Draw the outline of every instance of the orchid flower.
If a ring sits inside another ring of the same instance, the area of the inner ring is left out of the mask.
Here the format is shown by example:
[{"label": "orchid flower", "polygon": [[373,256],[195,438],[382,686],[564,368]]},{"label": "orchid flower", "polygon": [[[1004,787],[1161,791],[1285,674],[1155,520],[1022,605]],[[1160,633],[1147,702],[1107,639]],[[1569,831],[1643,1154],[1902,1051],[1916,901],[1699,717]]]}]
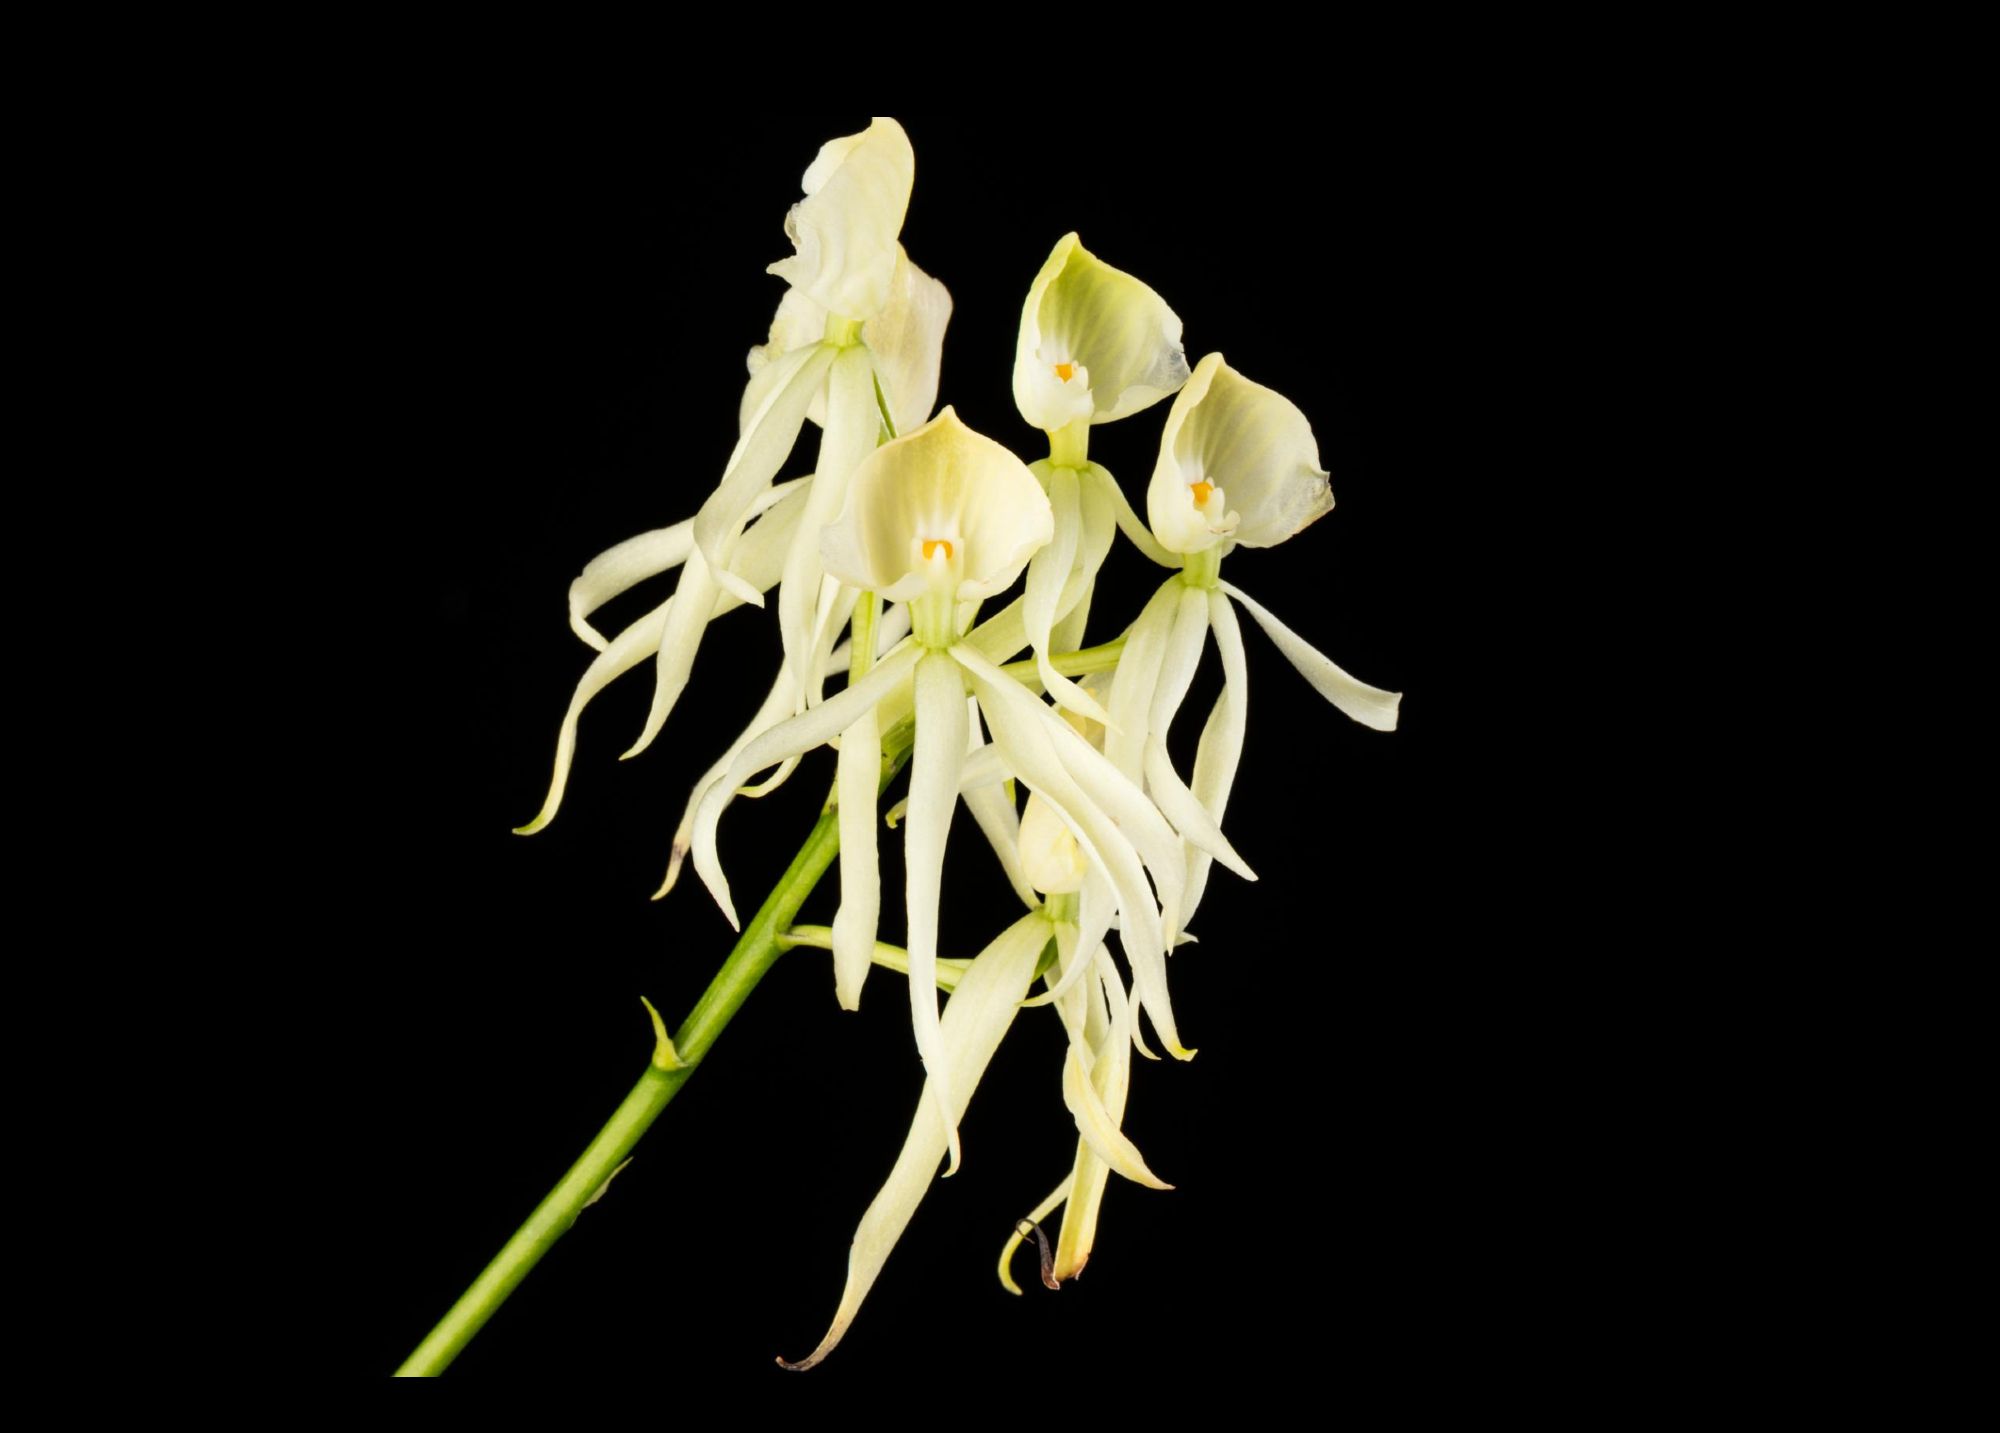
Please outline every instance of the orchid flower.
[{"label": "orchid flower", "polygon": [[[751,350],[736,445],[719,485],[693,519],[622,543],[595,559],[571,587],[571,626],[600,654],[580,682],[561,727],[551,789],[540,813],[520,831],[537,832],[557,814],[574,754],[577,725],[585,705],[612,680],[652,656],[656,670],[654,698],[640,737],[623,755],[634,757],[651,745],[685,690],[708,622],[741,604],[763,606],[765,592],[778,585],[787,674],[737,744],[816,699],[836,634],[852,607],[821,581],[818,533],[840,508],[848,475],[887,429],[922,423],[936,397],[942,341],[952,304],[943,286],[915,266],[897,241],[915,168],[908,139],[894,119],[878,118],[867,131],[825,144],[802,182],[807,197],[792,208],[785,227],[798,252],[770,268],[792,285],[780,302],[766,344]],[[645,579],[682,567],[677,594],[608,642],[586,620],[595,607]],[[802,480],[772,483],[808,416],[824,426],[817,470]],[[677,858],[660,893],[672,886]],[[684,829],[675,855],[687,850]]]},{"label": "orchid flower", "polygon": [[905,827],[907,940],[914,1035],[943,1117],[954,1170],[959,1162],[954,1093],[939,1028],[935,986],[938,912],[945,839],[970,746],[968,685],[1008,769],[1046,798],[1110,882],[1127,948],[1156,1028],[1169,1048],[1183,1055],[1165,993],[1165,943],[1185,870],[1179,837],[1141,791],[964,634],[981,600],[1009,585],[1052,532],[1049,500],[1023,464],[1003,447],[967,428],[948,406],[931,424],[876,449],[855,472],[841,519],[821,535],[826,572],[867,597],[909,603],[913,633],[840,693],[750,740],[700,800],[691,840],[695,868],[733,925],[738,920],[714,845],[718,821],[739,786],[755,772],[838,738],[842,905],[834,925],[836,990],[842,1004],[853,1009],[874,947],[878,895],[874,793],[880,767],[880,709],[902,689],[910,693],[916,729]]},{"label": "orchid flower", "polygon": [[[1215,856],[1249,879],[1255,878],[1226,845],[1213,849],[1242,750],[1247,702],[1247,664],[1233,606],[1243,606],[1315,689],[1347,716],[1375,730],[1395,729],[1401,695],[1375,688],[1348,675],[1241,590],[1219,578],[1221,560],[1237,547],[1270,547],[1287,540],[1332,509],[1333,497],[1309,423],[1298,407],[1271,389],[1245,379],[1213,352],[1200,361],[1169,413],[1146,501],[1156,546],[1183,568],[1159,589],[1128,633],[1111,690],[1107,755],[1122,772],[1145,780],[1148,792],[1189,839],[1186,892],[1176,936],[1195,912]],[[1187,693],[1210,630],[1215,635],[1226,682],[1203,730],[1190,789],[1168,760],[1164,738]]]},{"label": "orchid flower", "polygon": [[1110,548],[1114,525],[1143,532],[1115,479],[1102,466],[1086,461],[1088,428],[1135,414],[1176,391],[1188,377],[1179,319],[1151,287],[1091,255],[1073,232],[1061,238],[1029,288],[1018,331],[1013,387],[1017,407],[1025,421],[1048,432],[1052,455],[1032,469],[1049,494],[1055,516],[1055,540],[1029,563],[1023,618],[1044,688],[1061,706],[1100,722],[1108,719],[1104,709],[1050,663],[1051,650],[1081,648],[1094,581]]}]

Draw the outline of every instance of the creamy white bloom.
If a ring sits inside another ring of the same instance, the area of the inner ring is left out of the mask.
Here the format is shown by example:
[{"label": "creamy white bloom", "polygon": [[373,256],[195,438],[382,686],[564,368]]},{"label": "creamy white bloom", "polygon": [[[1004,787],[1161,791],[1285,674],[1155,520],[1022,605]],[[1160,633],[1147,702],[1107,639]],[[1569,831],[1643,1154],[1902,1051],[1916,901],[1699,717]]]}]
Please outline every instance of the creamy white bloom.
[{"label": "creamy white bloom", "polygon": [[1030,287],[1018,331],[1013,383],[1016,406],[1029,424],[1053,432],[1081,419],[1103,424],[1136,413],[1174,392],[1189,376],[1181,339],[1182,323],[1156,292],[1138,279],[1095,258],[1071,232],[1060,240]]},{"label": "creamy white bloom", "polygon": [[906,133],[894,119],[877,116],[866,131],[826,142],[801,181],[806,197],[793,206],[784,225],[797,253],[768,267],[828,312],[849,320],[869,320],[887,305],[900,247],[897,242],[907,209],[914,177],[914,155]]},{"label": "creamy white bloom", "polygon": [[1220,352],[1204,356],[1170,410],[1147,497],[1148,515],[1154,536],[1170,551],[1189,555],[1224,543],[1264,548],[1285,541],[1334,507],[1327,471],[1320,467],[1316,441],[1304,414],[1283,395],[1246,379],[1226,365]]},{"label": "creamy white bloom", "polygon": [[1034,551],[1050,541],[1054,524],[1049,501],[1025,465],[1002,445],[971,431],[948,405],[931,424],[877,448],[851,477],[846,511],[821,536],[821,555],[827,573],[852,586],[876,592],[887,600],[909,601],[934,595],[952,603],[983,599],[1013,583]]}]

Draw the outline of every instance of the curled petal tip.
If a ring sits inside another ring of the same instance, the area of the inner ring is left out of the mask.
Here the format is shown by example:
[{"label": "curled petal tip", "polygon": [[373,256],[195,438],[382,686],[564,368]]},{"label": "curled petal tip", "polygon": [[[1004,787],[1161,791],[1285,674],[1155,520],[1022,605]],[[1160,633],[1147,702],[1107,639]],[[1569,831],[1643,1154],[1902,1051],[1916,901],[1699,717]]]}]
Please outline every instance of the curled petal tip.
[{"label": "curled petal tip", "polygon": [[552,818],[547,812],[539,815],[530,822],[522,826],[510,829],[512,834],[526,836],[536,834],[547,826]]},{"label": "curled petal tip", "polygon": [[665,876],[661,885],[651,898],[656,901],[661,899],[671,892],[677,883],[679,875],[688,852],[688,844],[677,841],[672,848],[669,864]]},{"label": "curled petal tip", "polygon": [[1185,1061],[1190,1061],[1198,1054],[1198,1050],[1193,1048],[1186,1048],[1175,1045],[1168,1045],[1168,1050],[1171,1055],[1178,1060]]},{"label": "curled petal tip", "polygon": [[777,1366],[786,1370],[801,1372],[809,1370],[818,1364],[823,1358],[824,1354],[817,1351],[805,1359],[795,1362],[786,1360],[780,1355],[775,1360]]}]

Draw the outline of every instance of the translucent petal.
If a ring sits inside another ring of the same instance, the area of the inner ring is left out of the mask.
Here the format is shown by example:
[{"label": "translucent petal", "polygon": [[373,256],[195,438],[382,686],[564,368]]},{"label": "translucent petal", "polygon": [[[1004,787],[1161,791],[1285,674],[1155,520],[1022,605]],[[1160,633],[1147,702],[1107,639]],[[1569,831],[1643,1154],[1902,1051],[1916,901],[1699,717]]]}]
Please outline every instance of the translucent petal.
[{"label": "translucent petal", "polygon": [[[912,759],[905,836],[908,947],[911,967],[910,988],[916,1045],[945,1110],[955,1108],[941,1039],[934,985],[942,867],[968,741],[968,717],[961,671],[946,653],[927,652],[916,668],[916,740]],[[950,1174],[958,1169],[960,1154],[955,1117],[948,1120],[946,1131],[951,1157]]]},{"label": "translucent petal", "polygon": [[844,1335],[934,1178],[947,1144],[944,1131],[957,1125],[1031,982],[1050,929],[1040,915],[1031,913],[1012,925],[973,960],[961,977],[942,1018],[940,1036],[949,1059],[927,1082],[908,1135],[891,1174],[863,1216],[851,1247],[846,1284],[832,1323],[817,1349],[798,1363],[778,1362],[796,1371],[810,1368],[826,1357]]},{"label": "translucent petal", "polygon": [[875,358],[875,367],[898,434],[916,430],[931,418],[939,386],[943,338],[952,312],[952,300],[944,285],[909,261],[900,248],[887,306],[863,326],[862,338]]},{"label": "translucent petal", "polygon": [[756,500],[770,485],[795,444],[811,399],[819,392],[836,350],[822,344],[787,354],[775,366],[782,370],[735,446],[720,483],[695,515],[694,540],[721,586],[752,605],[763,605],[758,592],[726,571],[734,542]]},{"label": "translucent petal", "polygon": [[[1148,517],[1154,532],[1166,548],[1185,553],[1201,551],[1227,538],[1244,546],[1267,547],[1284,541],[1333,508],[1327,472],[1320,467],[1316,441],[1304,414],[1285,397],[1234,372],[1216,352],[1203,357],[1169,414],[1148,495]],[[1192,487],[1204,483],[1227,494],[1226,514],[1218,501],[1198,507]]]},{"label": "translucent petal", "polygon": [[1090,255],[1073,232],[1060,240],[1030,287],[1018,332],[1013,385],[1017,408],[1030,425],[1052,431],[1086,415],[1094,423],[1110,422],[1143,409],[1178,389],[1189,373],[1181,341],[1181,321],[1150,286]]},{"label": "translucent petal", "polygon": [[1323,697],[1354,720],[1375,730],[1390,731],[1397,727],[1401,694],[1374,688],[1350,676],[1238,588],[1224,581],[1220,588],[1241,604],[1291,663]]},{"label": "translucent petal", "polygon": [[695,867],[733,928],[740,928],[715,848],[715,835],[720,816],[740,785],[754,773],[783,760],[831,741],[910,673],[923,651],[912,642],[891,652],[862,681],[818,705],[763,732],[745,744],[722,777],[707,788],[697,809],[691,844]]},{"label": "translucent petal", "polygon": [[898,241],[914,178],[914,156],[907,136],[895,120],[877,116],[867,131],[826,142],[801,183],[807,197],[792,207],[784,227],[797,253],[768,267],[830,312],[851,320],[865,320],[880,312],[887,302],[899,249]]},{"label": "translucent petal", "polygon": [[517,834],[530,835],[544,828],[556,815],[563,797],[574,754],[577,728],[582,710],[593,697],[617,677],[641,663],[657,649],[675,599],[671,599],[627,627],[592,662],[576,688],[560,727],[551,784],[541,810],[529,823],[515,830]]}]

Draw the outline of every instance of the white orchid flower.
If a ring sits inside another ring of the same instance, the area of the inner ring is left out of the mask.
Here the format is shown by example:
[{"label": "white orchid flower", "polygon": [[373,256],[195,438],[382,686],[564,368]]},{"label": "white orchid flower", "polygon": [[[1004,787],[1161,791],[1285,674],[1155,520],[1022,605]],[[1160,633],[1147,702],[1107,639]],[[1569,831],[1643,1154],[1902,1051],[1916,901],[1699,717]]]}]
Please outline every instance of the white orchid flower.
[{"label": "white orchid flower", "polygon": [[[628,541],[593,560],[571,589],[571,625],[600,654],[580,683],[562,725],[550,795],[523,833],[539,830],[556,814],[574,754],[577,723],[586,704],[609,682],[651,656],[655,664],[655,696],[639,739],[623,755],[636,756],[653,742],[684,692],[709,620],[741,604],[763,605],[765,591],[778,584],[787,669],[768,704],[733,746],[817,699],[835,637],[851,611],[853,596],[829,590],[820,570],[819,533],[843,505],[847,477],[890,426],[921,423],[935,400],[943,335],[952,304],[943,286],[912,264],[896,239],[909,198],[914,163],[907,137],[895,120],[878,117],[868,130],[824,145],[802,183],[807,195],[786,221],[798,253],[771,268],[792,282],[774,317],[768,343],[754,350],[739,416],[740,436],[720,484],[693,519]],[[586,620],[598,605],[639,582],[676,567],[682,568],[677,594],[609,642]],[[815,474],[789,484],[772,482],[809,415],[825,427]],[[670,887],[688,836],[683,828],[663,891]]]},{"label": "white orchid flower", "polygon": [[1174,393],[1190,374],[1181,342],[1182,322],[1155,291],[1136,278],[1095,258],[1072,232],[1060,240],[1031,285],[1018,332],[1013,387],[1016,405],[1029,424],[1053,433],[1081,420],[1094,424],[1110,422],[1134,414]]},{"label": "white orchid flower", "polygon": [[[1145,780],[1149,794],[1190,841],[1180,930],[1195,912],[1214,857],[1251,880],[1255,877],[1221,838],[1220,824],[1242,750],[1247,706],[1247,665],[1232,601],[1245,608],[1318,692],[1349,717],[1377,731],[1395,729],[1401,696],[1355,680],[1219,574],[1222,557],[1238,546],[1265,547],[1285,541],[1332,509],[1333,498],[1308,421],[1296,406],[1276,392],[1241,377],[1214,352],[1201,359],[1169,414],[1148,496],[1148,513],[1158,547],[1180,559],[1184,570],[1162,586],[1126,635],[1108,705],[1112,722],[1105,751],[1122,772]],[[1201,734],[1192,787],[1182,781],[1167,758],[1165,736],[1185,697],[1210,632],[1214,632],[1226,682]]]},{"label": "white orchid flower", "polygon": [[[969,685],[1006,767],[1049,801],[1111,884],[1127,948],[1157,1030],[1170,1049],[1184,1057],[1165,992],[1166,934],[1185,873],[1179,838],[1138,788],[963,633],[980,601],[1010,584],[1051,533],[1050,503],[1026,467],[1005,448],[969,430],[948,407],[931,423],[874,451],[854,474],[844,513],[821,537],[827,572],[846,586],[909,605],[913,634],[845,690],[749,741],[701,798],[690,843],[696,869],[733,925],[737,919],[714,843],[719,818],[740,785],[757,771],[840,737],[842,915],[834,925],[837,993],[853,1004],[874,945],[876,850],[874,783],[879,774],[880,707],[906,690],[916,718],[905,836],[907,941],[914,1036],[930,1078],[940,1084],[939,1110],[955,1109],[939,1030],[935,988],[938,911],[945,840],[970,746]],[[955,1126],[946,1134],[955,1169],[959,1154]]]},{"label": "white orchid flower", "polygon": [[1016,406],[1025,420],[1050,434],[1051,457],[1033,467],[1054,507],[1056,539],[1030,563],[1023,618],[1044,687],[1062,707],[1103,723],[1104,709],[1050,663],[1051,650],[1080,648],[1094,582],[1111,544],[1114,526],[1142,530],[1111,473],[1087,460],[1088,428],[1139,412],[1179,389],[1189,372],[1181,342],[1182,322],[1155,291],[1135,277],[1096,259],[1072,232],[1059,241],[1032,284],[1021,315],[1013,377]]}]

